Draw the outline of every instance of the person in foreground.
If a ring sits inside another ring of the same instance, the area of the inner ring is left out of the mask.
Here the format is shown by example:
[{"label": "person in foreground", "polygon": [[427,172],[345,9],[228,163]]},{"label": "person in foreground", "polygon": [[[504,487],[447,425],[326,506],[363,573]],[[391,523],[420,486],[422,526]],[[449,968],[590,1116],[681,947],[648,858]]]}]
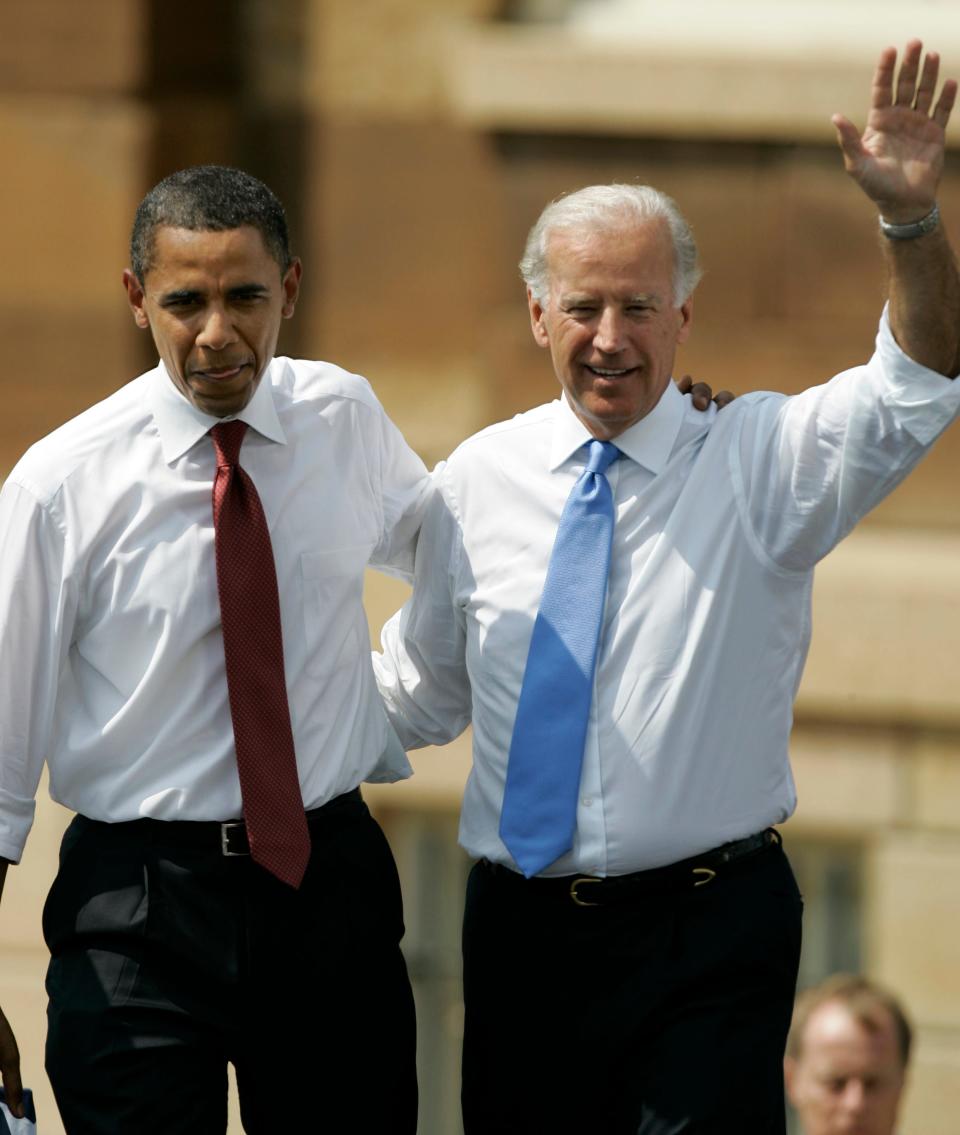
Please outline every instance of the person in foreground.
[{"label": "person in foreground", "polygon": [[865,977],[837,974],[798,996],[787,1044],[784,1066],[787,1094],[801,1121],[803,1135],[894,1135],[907,1077],[913,1031],[901,1004],[890,993]]},{"label": "person in foreground", "polygon": [[[200,166],[172,175],[150,191],[137,210],[124,286],[137,326],[153,333],[159,364],[31,447],[0,492],[0,871],[20,858],[33,817],[36,786],[46,759],[52,796],[77,813],[63,839],[59,870],[44,908],[44,933],[50,950],[47,1068],[66,1129],[71,1133],[213,1133],[226,1128],[227,1062],[235,1064],[244,1130],[416,1132],[414,1005],[399,942],[404,927],[394,859],[357,789],[363,779],[395,779],[409,771],[375,691],[361,591],[367,563],[409,577],[429,480],[363,379],[325,363],[273,357],[282,320],[294,314],[302,266],[290,253],[283,208],[265,185],[239,170]],[[0,1015],[0,1066],[10,1102],[18,1107],[21,1080],[15,1039]]]},{"label": "person in foreground", "polygon": [[960,284],[935,201],[956,83],[938,84],[938,57],[912,41],[898,70],[893,48],[880,56],[864,136],[842,115],[834,119],[846,168],[878,211],[890,291],[871,360],[795,397],[760,392],[741,397],[722,413],[693,414],[670,381],[676,351],[691,332],[698,258],[690,229],[669,197],[644,186],[591,186],[549,205],[531,232],[522,264],[534,338],[550,355],[563,398],[487,429],[460,445],[440,472],[421,532],[412,599],[384,629],[377,676],[393,723],[407,747],[448,742],[472,720],[474,760],[463,803],[460,839],[476,862],[468,884],[463,934],[465,1012],[463,1107],[466,1135],[596,1131],[611,1135],[784,1131],[782,1055],[793,1003],[801,934],[801,898],[774,830],[796,807],[787,749],[793,701],[808,646],[813,568],[909,471],[960,411]]}]

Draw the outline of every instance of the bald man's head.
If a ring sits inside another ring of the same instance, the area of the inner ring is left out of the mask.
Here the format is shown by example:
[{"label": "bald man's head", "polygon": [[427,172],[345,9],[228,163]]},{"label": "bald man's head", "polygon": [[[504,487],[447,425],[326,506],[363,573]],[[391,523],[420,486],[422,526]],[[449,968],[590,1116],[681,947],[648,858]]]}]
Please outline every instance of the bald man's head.
[{"label": "bald man's head", "polygon": [[798,1002],[784,1063],[787,1093],[801,1120],[804,1135],[894,1135],[904,1085],[912,1032],[900,1007],[888,993],[861,978],[839,977],[801,996]]}]

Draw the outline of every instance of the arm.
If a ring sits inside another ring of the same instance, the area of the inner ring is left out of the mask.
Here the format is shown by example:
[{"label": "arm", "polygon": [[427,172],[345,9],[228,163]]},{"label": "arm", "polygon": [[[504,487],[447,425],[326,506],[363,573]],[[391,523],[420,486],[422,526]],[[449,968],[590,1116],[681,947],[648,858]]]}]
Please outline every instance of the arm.
[{"label": "arm", "polygon": [[[59,671],[73,608],[62,578],[63,540],[55,525],[29,492],[9,480],[0,493],[0,623],[3,632],[0,641],[0,896],[9,863],[18,862],[33,819],[35,794],[49,741]],[[4,1014],[0,1010],[0,1073],[12,1115],[23,1117],[20,1056],[15,1036]]]},{"label": "arm", "polygon": [[[24,1114],[22,1102],[22,1087],[19,1049],[13,1032],[4,1014],[0,1008],[0,1078],[5,1089],[7,1102],[12,1114],[21,1119]],[[6,873],[9,861],[0,858],[0,896],[2,896]]]},{"label": "arm", "polygon": [[[847,172],[876,206],[883,220],[894,225],[908,225],[927,217],[934,208],[944,160],[945,131],[957,93],[957,82],[946,79],[935,103],[940,56],[929,51],[921,64],[922,44],[915,39],[906,45],[899,74],[895,77],[897,54],[893,47],[882,51],[875,73],[866,127],[862,136],[848,119],[839,114],[832,117]],[[902,350],[914,360],[951,378],[960,372],[960,285],[956,261],[941,223],[930,231],[911,239],[882,238],[889,279],[889,317],[893,333]]]},{"label": "arm", "polygon": [[433,491],[431,478],[419,456],[411,449],[397,428],[378,404],[377,432],[374,437],[378,466],[378,488],[382,519],[380,539],[371,556],[370,563],[372,567],[408,582],[412,581],[417,541],[424,514]]},{"label": "arm", "polygon": [[[472,707],[470,682],[466,664],[466,626],[463,612],[457,605],[455,592],[457,569],[462,551],[458,522],[439,482],[427,508],[417,548],[413,594],[404,607],[387,622],[381,633],[382,653],[373,655],[374,671],[389,719],[405,749],[446,744],[461,733],[470,722]],[[437,473],[438,483],[443,477],[442,466]]]}]

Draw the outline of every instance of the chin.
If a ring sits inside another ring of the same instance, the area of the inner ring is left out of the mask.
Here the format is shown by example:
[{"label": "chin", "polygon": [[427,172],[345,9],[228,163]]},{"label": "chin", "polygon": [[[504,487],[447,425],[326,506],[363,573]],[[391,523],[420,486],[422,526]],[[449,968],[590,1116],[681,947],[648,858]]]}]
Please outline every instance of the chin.
[{"label": "chin", "polygon": [[642,415],[634,414],[614,413],[595,413],[588,416],[588,420],[597,428],[603,430],[611,435],[623,432],[636,422]]}]

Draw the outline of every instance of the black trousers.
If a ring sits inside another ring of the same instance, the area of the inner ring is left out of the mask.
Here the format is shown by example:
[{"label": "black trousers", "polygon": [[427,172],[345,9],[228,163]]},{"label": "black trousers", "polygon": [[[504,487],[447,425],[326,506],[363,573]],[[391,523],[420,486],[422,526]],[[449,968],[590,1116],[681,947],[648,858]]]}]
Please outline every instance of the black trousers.
[{"label": "black trousers", "polygon": [[782,1055],[791,1016],[800,949],[802,902],[787,859],[777,843],[719,873],[709,884],[679,892],[634,897],[619,905],[588,907],[575,906],[563,887],[547,888],[485,863],[475,865],[468,884],[463,939],[465,1016],[463,1099],[465,1135],[783,1135],[784,1123]]},{"label": "black trousers", "polygon": [[235,1065],[244,1129],[250,1134],[282,1131],[414,1135],[416,1128],[415,1024],[411,990],[398,944],[404,930],[396,867],[384,837],[357,792],[340,798],[311,816],[312,857],[299,892],[278,881],[247,857],[223,857],[214,825],[140,821],[111,825],[76,817],[64,836],[59,869],[44,910],[44,931],[49,948],[47,1069],[68,1135],[213,1135],[226,1129],[227,1062]]}]

